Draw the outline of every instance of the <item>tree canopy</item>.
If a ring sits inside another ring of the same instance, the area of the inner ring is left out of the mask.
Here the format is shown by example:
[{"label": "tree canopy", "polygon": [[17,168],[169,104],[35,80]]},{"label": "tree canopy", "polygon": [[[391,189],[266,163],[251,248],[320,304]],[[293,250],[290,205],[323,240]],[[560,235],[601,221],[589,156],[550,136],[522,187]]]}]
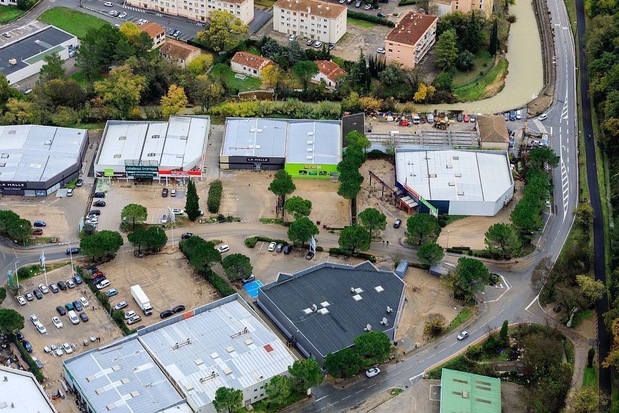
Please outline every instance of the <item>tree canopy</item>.
[{"label": "tree canopy", "polygon": [[128,239],[133,245],[138,247],[138,253],[142,253],[142,248],[144,248],[146,252],[153,252],[160,251],[167,243],[168,239],[165,231],[158,227],[150,227],[146,229],[138,229],[128,235]]},{"label": "tree canopy", "polygon": [[250,258],[240,253],[237,253],[226,256],[222,261],[222,266],[227,276],[231,281],[235,281],[240,280],[247,277],[253,273],[253,267],[251,263]]},{"label": "tree canopy", "polygon": [[184,111],[188,104],[188,100],[185,94],[184,88],[180,87],[175,84],[172,84],[169,89],[167,94],[162,97],[161,101],[162,113],[165,118],[169,118],[171,115],[175,115],[180,114]]},{"label": "tree canopy", "polygon": [[312,206],[312,201],[302,198],[298,196],[293,196],[285,201],[285,210],[290,214],[296,219],[297,219],[303,216],[309,216],[311,212]]},{"label": "tree canopy", "polygon": [[292,390],[291,380],[286,376],[276,375],[265,385],[265,391],[268,397],[267,404],[276,408],[281,407],[285,405]]},{"label": "tree canopy", "polygon": [[137,204],[129,204],[122,208],[121,215],[121,221],[126,225],[130,225],[134,231],[136,224],[138,225],[142,224],[147,221],[148,213],[147,208],[141,205]]},{"label": "tree canopy", "polygon": [[195,268],[202,271],[209,270],[214,263],[221,261],[221,253],[215,248],[215,244],[212,242],[208,242],[200,237],[194,236],[180,242],[181,249],[190,259],[190,264]]},{"label": "tree canopy", "polygon": [[490,274],[488,270],[482,262],[476,259],[462,257],[459,259],[455,270],[451,272],[446,279],[453,289],[455,297],[467,301],[473,299],[476,293],[482,291],[487,283],[489,282]]},{"label": "tree canopy", "polygon": [[210,24],[208,28],[202,31],[197,34],[197,41],[218,52],[227,50],[236,45],[242,40],[248,36],[248,27],[237,17],[227,11],[221,10],[214,10],[209,14]]},{"label": "tree canopy", "polygon": [[213,400],[213,406],[218,413],[235,413],[241,410],[243,407],[242,403],[243,399],[243,392],[240,390],[225,387],[221,387],[216,390],[215,397]]},{"label": "tree canopy", "polygon": [[306,242],[310,240],[311,236],[316,236],[319,232],[318,228],[308,217],[302,216],[291,223],[289,227],[287,232],[288,238],[292,241],[294,245],[301,246]]},{"label": "tree canopy", "polygon": [[484,241],[489,251],[494,254],[504,258],[509,259],[521,249],[521,241],[517,230],[513,225],[504,223],[496,223],[489,228],[485,234],[485,239]]},{"label": "tree canopy", "polygon": [[280,205],[283,212],[283,208],[285,204],[285,197],[293,192],[296,188],[289,173],[283,169],[277,171],[273,180],[269,186],[269,190],[273,193],[279,197],[278,204],[278,209]]},{"label": "tree canopy", "polygon": [[358,336],[354,340],[355,350],[364,360],[365,365],[378,364],[382,363],[389,359],[391,343],[387,335],[381,331],[370,331]]},{"label": "tree canopy", "polygon": [[361,224],[369,233],[372,239],[372,231],[382,231],[386,229],[387,221],[386,216],[381,212],[374,208],[367,208],[359,214],[358,217]]},{"label": "tree canopy", "polygon": [[189,179],[187,185],[185,212],[191,222],[195,221],[200,215],[199,202],[199,198],[197,194],[195,183],[192,179]]},{"label": "tree canopy", "polygon": [[338,241],[340,247],[344,250],[349,252],[353,256],[357,250],[366,250],[370,249],[371,239],[369,232],[364,228],[357,225],[345,227],[341,232]]},{"label": "tree canopy", "polygon": [[121,235],[118,232],[106,230],[102,230],[93,235],[82,238],[80,242],[80,253],[84,256],[89,257],[94,260],[99,260],[114,257],[124,242]]},{"label": "tree canopy", "polygon": [[4,309],[0,308],[0,333],[5,334],[15,334],[20,330],[24,328],[24,318],[21,314],[14,310],[10,309]]},{"label": "tree canopy", "polygon": [[324,379],[324,375],[320,366],[314,359],[308,358],[309,359],[297,360],[295,361],[292,366],[288,367],[288,371],[291,376],[292,384],[299,390],[304,392],[309,388],[320,385]]},{"label": "tree canopy", "polygon": [[146,80],[144,76],[136,75],[129,66],[125,65],[112,69],[107,77],[100,81],[95,82],[94,87],[96,93],[100,95],[105,103],[110,105],[116,109],[119,117],[126,119],[130,113],[140,102],[141,94],[144,89]]},{"label": "tree canopy", "polygon": [[441,229],[437,218],[429,214],[419,214],[419,213],[412,216],[407,219],[407,230],[405,234],[407,243],[414,245],[421,245],[425,243],[430,243],[435,242],[440,234]]},{"label": "tree canopy", "polygon": [[442,247],[436,243],[427,243],[422,245],[418,249],[417,254],[418,258],[422,264],[426,265],[431,266],[436,264],[442,260],[444,256],[444,251]]}]

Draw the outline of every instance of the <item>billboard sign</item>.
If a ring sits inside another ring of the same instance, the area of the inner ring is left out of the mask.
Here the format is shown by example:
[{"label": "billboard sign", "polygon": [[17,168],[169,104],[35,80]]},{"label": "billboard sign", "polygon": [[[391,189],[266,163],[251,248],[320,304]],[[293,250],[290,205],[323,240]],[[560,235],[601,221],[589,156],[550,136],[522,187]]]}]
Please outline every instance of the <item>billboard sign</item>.
[{"label": "billboard sign", "polygon": [[153,178],[157,176],[158,172],[158,166],[144,165],[125,165],[125,171],[127,176],[141,178]]}]

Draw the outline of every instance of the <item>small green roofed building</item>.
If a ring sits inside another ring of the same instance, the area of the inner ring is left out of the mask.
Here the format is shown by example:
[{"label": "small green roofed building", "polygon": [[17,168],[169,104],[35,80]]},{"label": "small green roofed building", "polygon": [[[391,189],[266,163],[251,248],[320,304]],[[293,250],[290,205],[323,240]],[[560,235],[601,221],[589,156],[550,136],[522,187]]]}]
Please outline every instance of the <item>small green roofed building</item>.
[{"label": "small green roofed building", "polygon": [[442,369],[440,407],[440,413],[501,413],[501,379],[448,369]]}]

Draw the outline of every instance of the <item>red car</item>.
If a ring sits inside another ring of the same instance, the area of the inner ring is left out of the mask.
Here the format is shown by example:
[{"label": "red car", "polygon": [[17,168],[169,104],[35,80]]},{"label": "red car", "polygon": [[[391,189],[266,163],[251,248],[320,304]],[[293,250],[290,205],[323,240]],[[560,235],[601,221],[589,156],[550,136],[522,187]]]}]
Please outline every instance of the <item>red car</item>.
[{"label": "red car", "polygon": [[463,117],[463,121],[465,122],[469,122],[470,120],[470,118],[468,114],[464,114]]},{"label": "red car", "polygon": [[404,119],[402,119],[399,124],[399,126],[405,126],[403,127],[410,126],[410,122],[408,120]]}]

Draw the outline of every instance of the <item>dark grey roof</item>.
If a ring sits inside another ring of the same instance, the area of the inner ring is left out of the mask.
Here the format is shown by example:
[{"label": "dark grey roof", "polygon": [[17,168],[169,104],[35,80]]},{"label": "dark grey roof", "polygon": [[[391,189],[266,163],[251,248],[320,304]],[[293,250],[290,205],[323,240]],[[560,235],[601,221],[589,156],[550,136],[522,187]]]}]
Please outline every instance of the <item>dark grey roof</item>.
[{"label": "dark grey roof", "polygon": [[[385,331],[392,328],[398,317],[397,313],[404,296],[404,282],[392,272],[379,270],[367,261],[354,267],[330,263],[323,263],[295,274],[291,278],[287,276],[280,276],[277,281],[261,287],[259,300],[265,298],[271,301],[318,350],[324,356],[353,344],[354,338],[364,333],[366,327],[369,323],[373,331]],[[380,324],[383,318],[387,319],[387,325]],[[386,307],[390,307],[393,311],[388,313]]]},{"label": "dark grey roof", "polygon": [[[0,71],[7,76],[30,65],[24,61],[38,54],[53,48],[65,42],[74,37],[66,32],[50,26],[30,36],[11,43],[0,49]],[[14,58],[18,62],[14,65],[10,65],[9,60]]]}]

